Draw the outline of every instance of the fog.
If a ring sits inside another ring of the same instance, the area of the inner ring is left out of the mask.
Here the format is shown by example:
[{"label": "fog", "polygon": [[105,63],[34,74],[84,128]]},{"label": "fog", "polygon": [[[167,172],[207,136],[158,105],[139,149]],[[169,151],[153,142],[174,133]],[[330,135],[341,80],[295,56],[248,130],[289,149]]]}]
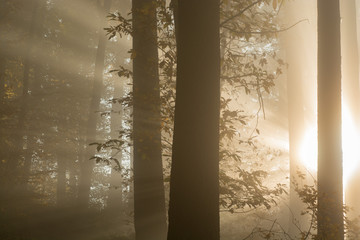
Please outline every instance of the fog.
[{"label": "fog", "polygon": [[[331,1],[333,5],[321,5],[312,0],[210,0],[220,6],[219,33],[216,39],[198,40],[211,32],[211,26],[205,22],[186,22],[197,17],[183,12],[188,1],[146,0],[1,0],[0,5],[0,239],[43,240],[56,239],[122,240],[209,239],[206,234],[213,225],[205,216],[219,215],[214,240],[265,239],[316,239],[360,239],[359,225],[360,127],[359,45],[360,2],[354,0]],[[333,6],[340,6],[339,35],[332,40],[330,32],[337,26],[323,24],[326,13],[336,22]],[[341,115],[341,124],[336,125],[335,80],[341,81]],[[325,63],[331,73],[341,67],[341,78],[328,74],[329,81],[321,81]],[[340,208],[340,227],[335,215],[327,214],[324,207],[328,202],[329,208]],[[338,47],[342,65],[336,63],[336,57],[326,59],[325,55]],[[194,33],[194,41],[204,41],[194,47],[186,41],[188,32]],[[193,50],[192,66],[185,65],[184,60],[188,49]],[[186,86],[184,78],[190,72],[199,77]],[[211,7],[198,12],[199,20],[208,18]],[[338,237],[322,235],[325,230],[336,227]],[[175,226],[183,232],[183,236],[166,235]],[[333,99],[326,108],[319,102],[332,95]],[[322,159],[337,148],[342,154]],[[207,55],[206,47],[214,42],[218,45]],[[219,63],[219,79],[215,75],[217,70],[209,63]],[[216,209],[209,207],[213,201],[206,192],[214,195]],[[221,99],[210,98],[213,87]],[[205,129],[213,123],[218,125],[212,132]],[[341,192],[330,186],[338,183],[342,186]],[[323,131],[326,127],[340,131],[340,136],[329,130]],[[208,142],[209,135],[217,143],[215,147]],[[335,137],[340,144],[326,144]],[[186,149],[179,147],[179,141],[189,145]],[[199,159],[183,159],[179,157],[190,155]],[[212,111],[219,119],[205,115]],[[333,171],[335,161],[342,168]],[[186,129],[202,137],[190,136]],[[219,58],[211,62],[212,53]],[[335,207],[337,197],[343,200]],[[180,216],[189,219],[188,226]],[[195,209],[194,214],[188,214],[188,209]],[[219,81],[211,86],[212,78]],[[330,41],[322,41],[325,34]],[[324,110],[329,117],[324,121]],[[196,71],[205,65],[205,71]]]}]

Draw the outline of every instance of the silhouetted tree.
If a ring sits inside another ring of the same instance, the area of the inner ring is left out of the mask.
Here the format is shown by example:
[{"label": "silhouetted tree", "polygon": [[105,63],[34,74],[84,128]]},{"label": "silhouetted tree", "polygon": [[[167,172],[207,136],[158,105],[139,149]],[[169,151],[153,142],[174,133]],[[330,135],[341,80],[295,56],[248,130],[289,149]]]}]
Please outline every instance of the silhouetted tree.
[{"label": "silhouetted tree", "polygon": [[219,229],[219,147],[220,79],[219,1],[215,0],[201,0],[197,1],[184,0],[178,1],[177,32],[177,73],[174,133],[170,187],[169,228],[168,240],[198,239],[216,240],[220,238]]},{"label": "silhouetted tree", "polygon": [[318,200],[318,211],[317,215],[319,239],[334,240],[344,239],[343,210],[342,152],[341,137],[341,62],[340,39],[340,11],[339,0],[318,0],[318,100]]},{"label": "silhouetted tree", "polygon": [[132,33],[133,39],[133,125],[133,141],[134,157],[133,161],[134,177],[134,219],[136,238],[138,240],[164,240],[166,237],[166,220],[164,186],[162,171],[161,138],[160,94],[159,84],[157,34],[156,1],[152,0],[132,0],[133,29]]}]

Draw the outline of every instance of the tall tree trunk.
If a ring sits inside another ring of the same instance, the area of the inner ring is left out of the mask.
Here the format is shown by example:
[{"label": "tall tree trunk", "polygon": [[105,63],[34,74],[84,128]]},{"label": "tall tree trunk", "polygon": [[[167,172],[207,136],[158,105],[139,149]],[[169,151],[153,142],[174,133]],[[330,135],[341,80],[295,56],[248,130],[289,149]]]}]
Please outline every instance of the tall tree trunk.
[{"label": "tall tree trunk", "polygon": [[31,134],[26,138],[27,146],[24,157],[24,165],[22,169],[22,176],[21,178],[22,184],[25,188],[27,184],[29,179],[30,173],[31,163],[33,155],[33,150],[36,145],[34,136]]},{"label": "tall tree trunk", "polygon": [[[111,211],[115,210],[119,215],[118,210],[123,207],[122,200],[123,196],[122,195],[123,182],[121,172],[115,170],[113,165],[113,168],[111,169],[110,186],[108,201],[108,209]],[[115,113],[111,115],[111,126],[112,138],[118,138],[119,136],[118,131],[123,128],[122,119],[123,121],[123,110],[121,104],[112,105],[112,109]],[[115,96],[123,97],[123,78],[119,82],[117,81],[115,82],[114,93]],[[119,165],[122,166],[122,153],[121,149],[118,153],[114,152],[112,154],[116,154],[115,158],[119,161]]]},{"label": "tall tree trunk", "polygon": [[0,104],[1,104],[4,98],[5,88],[5,79],[6,63],[6,58],[3,56],[1,56],[0,59]]},{"label": "tall tree trunk", "polygon": [[[357,31],[356,6],[355,0],[348,0],[346,1],[341,1],[341,41],[342,63],[343,96],[344,103],[346,104],[351,114],[352,120],[355,125],[356,136],[359,136],[360,112],[360,97],[359,74],[359,63]],[[360,214],[360,209],[358,206],[360,199],[360,190],[359,186],[360,176],[360,166],[355,166],[358,168],[354,171],[354,175],[349,180],[345,199],[347,204],[355,210],[351,215],[355,217]],[[352,158],[351,162],[358,162],[360,156],[347,156]]]},{"label": "tall tree trunk", "polygon": [[[66,187],[66,162],[67,162],[63,156],[65,154],[63,154],[59,152],[57,154],[57,206],[64,206],[65,201]],[[57,150],[59,147],[60,146],[57,146]]]},{"label": "tall tree trunk", "polygon": [[[36,136],[33,134],[37,131],[35,130],[37,126],[32,125],[28,127],[27,140],[26,138],[27,147],[24,154],[24,165],[22,169],[22,183],[26,186],[30,173],[31,164],[33,152],[36,145]],[[38,56],[33,57],[33,68],[34,76],[30,85],[31,93],[29,96],[29,101],[36,101],[39,96],[41,82],[42,72],[42,65]],[[42,2],[38,2],[37,5],[38,10],[36,12],[36,22],[34,28],[34,38],[37,43],[34,48],[34,52],[40,52],[40,45],[43,38],[43,23],[45,12],[45,4]],[[37,107],[35,103],[28,107],[30,112],[32,109],[32,114],[37,115]]]},{"label": "tall tree trunk", "polygon": [[133,94],[134,98],[133,115],[133,132],[134,154],[133,166],[134,172],[134,219],[136,238],[138,240],[162,240],[166,239],[166,217],[161,148],[161,136],[160,97],[158,63],[157,32],[156,1],[152,0],[132,0],[133,27],[133,49],[135,56],[133,63]]},{"label": "tall tree trunk", "polygon": [[340,17],[339,0],[318,0],[318,100],[318,213],[317,217],[318,223],[318,233],[319,239],[333,240],[339,240],[344,239],[343,210],[342,151],[341,136],[341,62],[340,39]]},{"label": "tall tree trunk", "polygon": [[[122,207],[122,177],[121,172],[117,171],[113,168],[111,170],[110,183],[110,187],[108,199],[108,209],[111,211],[115,210],[117,211],[121,209]],[[121,154],[118,154],[116,157],[121,165]]]},{"label": "tall tree trunk", "polygon": [[170,189],[169,225],[168,240],[182,240],[186,239],[209,240],[216,240],[220,239],[219,226],[219,141],[220,61],[219,18],[219,0],[201,0],[195,1],[183,0],[178,2],[178,12],[177,73],[175,119],[172,162]]},{"label": "tall tree trunk", "polygon": [[[313,111],[305,112],[304,108],[311,108],[310,103],[305,101],[305,94],[311,96],[310,99],[314,101],[312,91],[309,87],[315,85],[316,72],[316,2],[306,2],[302,0],[292,1],[287,3],[283,12],[284,16],[284,22],[291,25],[306,18],[309,21],[298,24],[284,33],[283,43],[286,51],[286,61],[289,65],[287,72],[287,88],[289,139],[290,182],[289,207],[289,222],[288,233],[293,237],[299,236],[300,232],[299,225],[303,228],[302,230],[307,229],[310,222],[307,216],[302,215],[301,212],[306,209],[306,206],[301,200],[295,189],[296,183],[301,185],[305,181],[298,178],[297,173],[299,170],[306,175],[305,184],[309,181],[313,184],[313,180],[308,173],[313,169],[306,169],[303,161],[308,159],[302,159],[302,145],[307,132],[306,119],[316,116],[309,116]],[[303,86],[307,86],[305,90]],[[313,156],[315,161],[316,156]]]},{"label": "tall tree trunk", "polygon": [[[97,120],[99,116],[95,111],[99,110],[100,104],[101,92],[103,81],[103,75],[105,55],[105,49],[107,40],[105,34],[103,30],[106,18],[106,14],[110,11],[111,0],[105,0],[103,8],[99,10],[101,14],[100,15],[101,22],[99,30],[99,39],[95,63],[95,69],[93,87],[91,101],[89,108],[88,114],[88,118],[86,130],[86,144],[96,142],[96,130]],[[89,147],[86,147],[85,155],[82,160],[80,164],[81,171],[80,175],[79,188],[78,200],[81,207],[87,208],[89,200],[90,189],[92,172],[94,164],[93,161],[89,161],[89,159],[94,153],[93,148]]]},{"label": "tall tree trunk", "polygon": [[[23,82],[22,94],[21,98],[22,98],[19,114],[18,121],[17,138],[16,142],[17,146],[16,153],[9,163],[9,169],[12,173],[14,182],[19,174],[17,170],[18,165],[21,153],[24,153],[23,148],[24,140],[24,136],[28,137],[26,132],[27,128],[26,123],[26,117],[28,112],[29,106],[28,99],[29,101],[29,80],[30,76],[31,54],[32,46],[28,46],[26,51],[24,55],[24,59]],[[38,0],[34,0],[31,2],[32,10],[31,19],[29,27],[29,37],[30,41],[32,40],[34,35],[36,23],[38,8]]]}]

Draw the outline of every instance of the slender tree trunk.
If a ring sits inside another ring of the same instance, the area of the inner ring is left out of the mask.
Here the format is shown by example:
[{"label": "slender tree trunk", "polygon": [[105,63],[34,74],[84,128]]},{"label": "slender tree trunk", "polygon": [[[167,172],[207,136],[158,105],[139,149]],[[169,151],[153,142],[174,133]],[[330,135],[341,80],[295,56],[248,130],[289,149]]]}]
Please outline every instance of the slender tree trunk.
[{"label": "slender tree trunk", "polygon": [[174,136],[170,189],[169,225],[168,240],[183,240],[187,239],[208,240],[216,240],[220,239],[219,226],[219,140],[220,60],[219,19],[219,0],[201,0],[195,1],[183,0],[178,2],[178,34],[177,51],[178,55]]},{"label": "slender tree trunk", "polygon": [[156,9],[156,2],[153,0],[132,0],[133,26],[133,48],[135,56],[133,63],[133,92],[134,96],[133,117],[133,131],[134,153],[133,170],[134,168],[134,217],[136,240],[162,240],[166,239],[166,217],[161,148],[161,131],[159,75],[158,70],[157,26]]},{"label": "slender tree trunk", "polygon": [[[286,3],[283,10],[284,18],[284,22],[290,25],[307,18],[308,22],[303,22],[298,24],[284,33],[283,43],[286,51],[286,61],[289,65],[287,72],[287,90],[288,112],[289,142],[290,193],[289,194],[289,220],[288,233],[293,237],[299,236],[301,230],[307,229],[310,222],[309,216],[300,214],[307,207],[301,200],[295,188],[296,184],[307,184],[307,181],[312,182],[308,184],[313,184],[313,179],[307,173],[314,169],[308,169],[304,161],[310,161],[313,159],[302,159],[304,139],[309,130],[305,120],[314,117],[311,111],[305,112],[304,108],[311,109],[310,102],[315,100],[315,91],[308,86],[315,86],[316,73],[316,2],[310,2],[301,0],[297,0]],[[299,179],[297,175],[298,170],[307,176],[305,179]],[[305,101],[307,97],[311,101]]]},{"label": "slender tree trunk", "polygon": [[22,169],[22,178],[21,180],[24,187],[26,187],[27,183],[29,179],[31,164],[33,153],[34,146],[36,146],[34,137],[32,134],[27,136],[27,146],[24,157],[24,165]]},{"label": "slender tree trunk", "polygon": [[[26,123],[26,117],[28,113],[29,107],[29,80],[30,76],[31,54],[32,46],[28,46],[27,50],[24,55],[24,62],[23,79],[22,98],[19,115],[17,134],[17,139],[16,144],[18,144],[16,152],[17,152],[11,160],[9,164],[9,169],[12,173],[15,182],[19,174],[17,170],[18,165],[21,153],[24,153],[23,148],[24,140],[24,136],[28,137],[26,132],[27,128]],[[32,12],[31,19],[29,27],[29,39],[32,40],[34,35],[37,16],[38,8],[38,0],[33,0],[31,6],[32,4]]]},{"label": "slender tree trunk", "polygon": [[[356,127],[355,131],[358,137],[360,134],[359,128],[360,120],[360,97],[359,74],[359,63],[357,31],[356,6],[355,0],[348,0],[346,1],[341,1],[341,16],[342,20],[341,25],[341,40],[342,62],[343,97],[345,103],[350,111],[353,122]],[[360,215],[360,209],[358,206],[360,199],[360,190],[359,186],[360,178],[360,166],[358,165],[352,176],[349,180],[346,192],[345,201],[348,206],[352,207],[353,211],[350,215],[354,217]],[[359,161],[359,156],[346,156],[352,158],[347,160],[355,163]]]},{"label": "slender tree trunk", "polygon": [[[0,109],[3,109],[5,105],[5,77],[6,65],[6,61],[4,56],[1,56],[0,59]],[[0,129],[0,135],[2,135],[3,136],[0,140],[0,160],[3,161],[7,161],[8,157],[8,148],[3,133],[3,129]],[[6,168],[7,167],[4,163],[3,165],[0,169],[0,174],[5,177],[7,173]],[[1,182],[0,186],[0,188],[2,184],[5,184]],[[3,116],[4,114],[5,113],[0,114]]]},{"label": "slender tree trunk", "polygon": [[[5,42],[0,42],[0,43],[2,46],[0,48],[0,105],[3,100],[4,96],[4,95],[5,85],[4,87],[5,81],[5,73],[6,67],[7,51],[6,47],[7,48],[6,44],[3,43]],[[6,1],[0,1],[0,24],[4,24],[6,20],[6,18],[5,16],[7,15],[8,9],[6,5]]]},{"label": "slender tree trunk", "polygon": [[318,0],[318,102],[318,202],[318,213],[317,217],[318,223],[318,233],[319,239],[333,240],[339,240],[344,239],[343,210],[342,152],[341,123],[341,62],[340,39],[340,17],[339,0]]},{"label": "slender tree trunk", "polygon": [[[29,126],[27,136],[27,147],[24,154],[24,166],[22,170],[22,180],[24,185],[26,186],[30,173],[31,164],[34,148],[36,145],[36,138],[34,133],[37,131],[37,126],[31,125],[33,126]],[[31,95],[29,93],[28,100],[31,101],[36,101],[39,95],[41,83],[42,71],[42,67],[39,57],[34,57],[33,61],[33,68],[34,76],[30,85]],[[38,2],[37,6],[38,10],[37,11],[36,22],[34,28],[34,37],[38,43],[35,47],[35,52],[40,52],[40,45],[43,38],[42,34],[43,28],[42,24],[44,19],[45,12],[44,10],[45,6],[43,2]],[[37,107],[35,103],[28,107],[30,112],[32,109],[32,116],[37,116]]]},{"label": "slender tree trunk", "polygon": [[[121,209],[122,205],[122,187],[123,189],[122,183],[122,179],[121,172],[111,169],[110,186],[108,201],[108,209],[110,209],[110,211],[116,210],[116,211]],[[121,153],[120,155],[118,154],[116,158],[119,160],[119,161],[121,165]]]},{"label": "slender tree trunk", "polygon": [[[89,108],[86,135],[86,143],[87,145],[91,143],[96,142],[96,130],[97,120],[99,116],[95,111],[99,110],[103,77],[105,54],[106,41],[107,41],[105,34],[103,30],[105,21],[106,14],[110,11],[111,0],[105,0],[104,3],[103,9],[100,10],[101,14],[100,15],[101,22],[99,32],[99,40],[95,63],[95,70],[93,86],[91,101]],[[82,160],[80,165],[81,169],[81,172],[79,184],[79,192],[78,199],[80,206],[85,208],[88,206],[92,173],[94,162],[88,160],[94,153],[93,148],[89,147],[86,147],[85,155]]]},{"label": "slender tree trunk", "polygon": [[[114,208],[116,211],[123,207],[122,201],[123,202],[122,190],[123,186],[123,182],[121,172],[117,171],[112,168],[111,170],[110,187],[108,201],[108,209],[112,212]],[[123,110],[121,104],[117,104],[112,106],[112,110],[116,113],[111,114],[111,126],[112,138],[118,138],[119,136],[118,131],[122,129]],[[115,81],[115,88],[114,92],[116,96],[123,97],[123,81],[119,81],[119,83]],[[119,162],[120,166],[122,166],[122,151],[119,151],[115,157]],[[115,154],[116,152],[111,153]]]},{"label": "slender tree trunk", "polygon": [[65,202],[66,186],[66,160],[62,157],[63,155],[62,153],[58,153],[57,156],[57,206],[63,206]]},{"label": "slender tree trunk", "polygon": [[0,59],[0,104],[1,104],[4,98],[5,90],[5,78],[6,64],[6,60],[4,56],[1,56]]},{"label": "slender tree trunk", "polygon": [[[300,150],[305,131],[304,116],[304,108],[302,72],[304,70],[302,58],[299,59],[297,49],[305,46],[299,37],[298,28],[292,29],[287,33],[288,35],[286,41],[286,60],[289,65],[287,73],[288,108],[289,134],[289,145],[290,191],[289,198],[290,196],[289,205],[290,210],[289,221],[289,233],[291,236],[295,236],[299,234],[297,223],[300,222],[301,215],[304,205],[295,190],[295,181],[298,181],[297,172],[302,164],[300,157]],[[294,21],[287,21],[291,23]]]}]

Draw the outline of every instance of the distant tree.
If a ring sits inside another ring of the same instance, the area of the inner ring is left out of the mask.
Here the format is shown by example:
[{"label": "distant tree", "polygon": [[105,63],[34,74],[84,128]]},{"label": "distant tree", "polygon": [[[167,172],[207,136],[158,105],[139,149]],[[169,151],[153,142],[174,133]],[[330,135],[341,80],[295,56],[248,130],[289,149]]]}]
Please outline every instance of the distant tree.
[{"label": "distant tree", "polygon": [[[288,65],[286,72],[288,114],[289,148],[290,189],[289,196],[289,221],[288,232],[290,236],[297,236],[301,230],[299,226],[306,229],[310,223],[308,217],[301,214],[306,205],[304,204],[296,191],[296,186],[301,182],[306,184],[308,180],[312,179],[309,173],[312,169],[305,169],[304,163],[302,157],[302,145],[307,132],[306,120],[309,119],[309,112],[304,111],[309,105],[305,96],[313,89],[305,86],[309,83],[313,85],[316,78],[316,52],[311,50],[316,49],[316,2],[307,2],[299,0],[297,1],[286,1],[282,12],[284,17],[283,21],[291,25],[299,23],[286,31],[283,36],[283,44],[286,56],[285,60]],[[304,180],[299,179],[297,174],[299,171],[307,175]],[[307,52],[303,51],[307,48]]]},{"label": "distant tree", "polygon": [[[355,134],[359,137],[360,129],[360,97],[359,74],[359,65],[358,42],[357,33],[356,0],[349,0],[347,1],[341,1],[341,41],[342,63],[343,100],[347,107],[351,115],[352,120],[356,127]],[[360,190],[358,186],[360,179],[360,166],[355,166],[358,168],[353,172],[353,176],[349,180],[346,190],[345,199],[346,205],[352,207],[355,212],[354,213],[350,212],[354,217],[360,214],[360,209],[358,206],[360,199]],[[353,161],[359,161],[359,159],[350,159]],[[356,158],[360,156],[348,156]]]},{"label": "distant tree", "polygon": [[159,84],[157,34],[157,14],[156,10],[157,4],[155,0],[132,0],[132,25],[133,47],[132,51],[133,63],[133,141],[134,157],[133,161],[134,191],[134,219],[136,240],[162,240],[166,238],[166,220],[164,188],[162,166],[161,141],[160,91]]},{"label": "distant tree", "polygon": [[3,100],[4,94],[5,76],[6,64],[6,60],[4,56],[1,56],[0,59],[0,104]]},{"label": "distant tree", "polygon": [[[31,58],[31,50],[33,49],[33,45],[31,43],[26,49],[23,55],[23,66],[22,91],[20,108],[18,116],[18,124],[16,134],[16,138],[17,148],[14,149],[15,151],[9,163],[9,171],[12,171],[12,177],[14,181],[18,182],[19,174],[18,170],[17,170],[21,156],[24,152],[23,147],[24,141],[24,137],[28,138],[27,134],[27,130],[28,124],[26,119],[29,111],[29,89],[30,80]],[[37,15],[39,5],[37,0],[29,1],[30,5],[29,6],[32,10],[30,23],[28,27],[28,38],[32,41],[35,33]]]},{"label": "distant tree", "polygon": [[318,100],[318,210],[317,214],[318,228],[318,238],[328,240],[332,239],[337,240],[344,239],[343,208],[342,154],[341,133],[341,62],[340,39],[340,6],[338,0],[318,0]]},{"label": "distant tree", "polygon": [[[106,19],[106,15],[110,10],[111,0],[105,0],[103,5],[98,5],[98,10],[101,22],[98,37],[99,35],[98,46],[96,53],[94,77],[92,87],[91,101],[89,106],[87,122],[86,129],[86,144],[96,142],[96,131],[97,127],[98,115],[95,111],[99,111],[101,94],[101,91],[103,87],[103,76],[105,55],[106,39],[102,31]],[[88,205],[90,192],[91,178],[92,173],[94,165],[92,161],[87,161],[93,154],[93,149],[90,147],[86,147],[83,158],[80,164],[81,171],[79,185],[79,192],[78,199],[80,206],[87,207]]]},{"label": "distant tree", "polygon": [[168,240],[193,239],[216,240],[220,238],[219,223],[219,125],[220,103],[220,41],[219,36],[220,2],[216,0],[202,0],[196,1],[184,0],[178,2],[177,34],[177,73],[174,132],[170,189],[169,223]]},{"label": "distant tree", "polygon": [[[125,207],[122,205],[123,201],[123,193],[122,195],[124,185],[123,182],[122,169],[118,167],[123,166],[122,162],[123,154],[123,149],[113,149],[112,154],[119,160],[119,165],[116,163],[112,163],[111,175],[110,180],[110,186],[108,198],[107,203],[107,207],[110,213],[118,216],[119,212],[115,211]],[[115,103],[112,107],[112,111],[116,113],[116,114],[111,115],[111,129],[113,139],[117,138],[119,134],[123,128],[123,119],[125,114],[123,114],[123,109],[121,105],[115,105]],[[124,83],[122,78],[119,82],[115,82],[114,91],[114,95],[120,96],[124,96]]]}]

